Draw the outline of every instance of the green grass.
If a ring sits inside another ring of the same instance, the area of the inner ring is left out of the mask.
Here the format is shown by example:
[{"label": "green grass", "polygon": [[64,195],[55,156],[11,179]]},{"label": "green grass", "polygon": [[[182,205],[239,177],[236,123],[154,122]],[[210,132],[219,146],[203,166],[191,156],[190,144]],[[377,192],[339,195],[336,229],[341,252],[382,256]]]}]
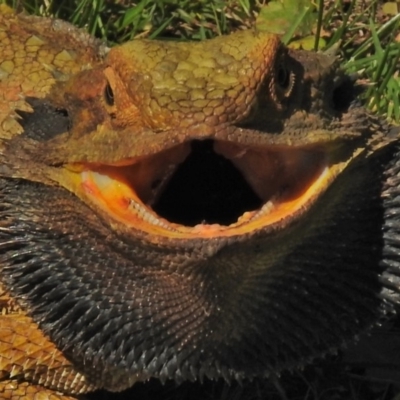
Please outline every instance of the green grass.
[{"label": "green grass", "polygon": [[56,1],[13,1],[5,2],[15,8],[25,9],[29,13],[46,16],[52,16],[67,20],[81,27],[85,27],[91,34],[107,39],[112,43],[121,43],[139,36],[154,37],[177,37],[185,39],[203,39],[230,32],[240,26],[249,22],[255,7],[254,2],[244,0],[240,1],[212,1],[204,0],[196,1],[186,0],[182,1],[170,0],[162,0],[154,1],[144,0],[133,3],[128,1],[87,0],[79,1],[72,0]]},{"label": "green grass", "polygon": [[[377,2],[371,2],[367,16],[361,14],[354,17],[351,21],[347,19],[347,23],[343,33],[331,39],[333,43],[343,39],[342,47],[345,60],[344,66],[349,73],[357,73],[367,81],[369,87],[364,96],[370,109],[395,122],[400,122],[400,109],[399,105],[400,79],[399,73],[400,65],[400,39],[399,35],[400,21],[400,13],[380,25],[373,5]],[[366,39],[356,43],[360,30],[367,33]],[[351,3],[354,8],[355,0]],[[348,14],[354,10],[350,8]]]}]

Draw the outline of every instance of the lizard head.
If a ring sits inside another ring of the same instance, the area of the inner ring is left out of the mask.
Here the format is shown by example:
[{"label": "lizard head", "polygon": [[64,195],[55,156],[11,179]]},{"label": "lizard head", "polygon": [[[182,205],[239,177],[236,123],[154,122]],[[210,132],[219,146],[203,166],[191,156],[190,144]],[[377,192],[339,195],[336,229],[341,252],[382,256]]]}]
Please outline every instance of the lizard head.
[{"label": "lizard head", "polygon": [[[61,83],[23,119],[24,133],[7,142],[8,156],[2,172],[20,183],[3,188],[3,200],[11,246],[4,257],[8,286],[27,303],[37,321],[54,342],[81,365],[113,372],[104,385],[117,391],[133,381],[153,376],[161,379],[250,378],[304,365],[314,358],[335,350],[372,326],[387,308],[382,296],[390,289],[381,283],[384,240],[381,227],[385,224],[384,189],[386,171],[393,167],[393,144],[397,137],[385,134],[385,124],[371,117],[353,98],[352,86],[331,57],[286,49],[276,36],[248,31],[199,43],[136,41],[112,48],[102,63]],[[39,135],[47,120],[59,127]]]},{"label": "lizard head", "polygon": [[[86,202],[97,206],[121,223],[158,240],[232,237],[253,233],[278,223],[282,225],[305,212],[343,169],[369,138],[357,128],[347,130],[342,127],[340,135],[331,132],[341,126],[333,121],[342,114],[335,107],[333,93],[340,84],[335,59],[321,55],[307,56],[306,52],[287,52],[276,36],[247,31],[235,35],[228,41],[224,38],[198,43],[179,43],[144,41],[134,41],[111,50],[102,66],[82,72],[53,90],[51,102],[67,110],[71,127],[68,132],[37,147],[37,158],[45,156],[46,165],[63,165],[62,176],[55,179]],[[350,122],[357,124],[355,117]]]}]

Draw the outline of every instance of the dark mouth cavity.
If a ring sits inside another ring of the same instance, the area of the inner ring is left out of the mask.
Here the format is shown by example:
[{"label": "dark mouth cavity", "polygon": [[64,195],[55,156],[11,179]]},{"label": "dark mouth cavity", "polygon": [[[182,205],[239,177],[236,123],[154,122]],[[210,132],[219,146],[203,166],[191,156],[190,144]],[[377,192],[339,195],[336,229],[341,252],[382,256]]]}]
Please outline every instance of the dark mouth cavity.
[{"label": "dark mouth cavity", "polygon": [[213,151],[213,140],[206,140],[202,141],[192,141],[191,146],[192,150],[188,157],[178,167],[154,203],[151,207],[161,217],[171,222],[187,226],[194,226],[198,224],[212,224],[229,225],[236,222],[244,212],[258,209],[262,206],[263,202],[252,189],[231,161]]}]

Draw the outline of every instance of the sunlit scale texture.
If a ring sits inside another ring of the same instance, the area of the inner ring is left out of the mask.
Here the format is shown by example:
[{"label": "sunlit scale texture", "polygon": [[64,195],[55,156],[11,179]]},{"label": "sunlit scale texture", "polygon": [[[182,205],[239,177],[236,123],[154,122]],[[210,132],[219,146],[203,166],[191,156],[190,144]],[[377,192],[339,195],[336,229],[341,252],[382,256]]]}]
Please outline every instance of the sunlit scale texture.
[{"label": "sunlit scale texture", "polygon": [[[16,17],[13,13],[0,14],[0,125],[3,137],[6,132],[11,136],[22,131],[15,120],[15,110],[28,110],[32,109],[25,102],[24,97],[44,97],[57,80],[65,80],[72,74],[91,66],[99,60],[103,51],[100,47],[100,43],[82,31],[65,22],[58,20],[42,19],[35,17]],[[65,40],[65,30],[69,30],[69,38]],[[63,47],[58,46],[62,39]]]},{"label": "sunlit scale texture", "polygon": [[[277,36],[250,31],[246,31],[235,35],[233,40],[228,42],[222,37],[203,43],[171,43],[148,41],[132,41],[110,51],[108,60],[125,82],[129,82],[132,97],[150,126],[158,129],[194,127],[198,124],[203,124],[201,129],[226,123],[233,123],[244,118],[254,103],[257,90],[264,80],[273,78],[273,70],[279,58],[275,58],[280,44]],[[126,61],[132,57],[132,64]]]}]

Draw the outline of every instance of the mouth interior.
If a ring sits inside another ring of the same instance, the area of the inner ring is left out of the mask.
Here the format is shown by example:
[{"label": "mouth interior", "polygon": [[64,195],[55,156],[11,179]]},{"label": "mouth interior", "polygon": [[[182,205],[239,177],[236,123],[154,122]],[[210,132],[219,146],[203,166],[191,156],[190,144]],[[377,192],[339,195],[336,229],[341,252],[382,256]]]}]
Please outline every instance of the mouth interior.
[{"label": "mouth interior", "polygon": [[191,152],[183,162],[178,166],[166,185],[154,202],[151,208],[161,217],[171,222],[186,226],[194,226],[200,224],[210,224],[229,225],[236,222],[246,211],[256,210],[262,206],[263,200],[257,195],[238,169],[234,165],[232,161],[217,153],[213,149],[214,143],[210,140],[203,141],[192,141],[191,146]]},{"label": "mouth interior", "polygon": [[253,146],[217,140],[193,140],[153,154],[129,159],[122,162],[117,166],[103,165],[81,165],[79,183],[90,200],[127,225],[148,232],[180,236],[211,237],[217,235],[233,235],[251,231],[284,219],[304,207],[325,183],[329,168],[327,164],[327,153],[322,146]]}]

